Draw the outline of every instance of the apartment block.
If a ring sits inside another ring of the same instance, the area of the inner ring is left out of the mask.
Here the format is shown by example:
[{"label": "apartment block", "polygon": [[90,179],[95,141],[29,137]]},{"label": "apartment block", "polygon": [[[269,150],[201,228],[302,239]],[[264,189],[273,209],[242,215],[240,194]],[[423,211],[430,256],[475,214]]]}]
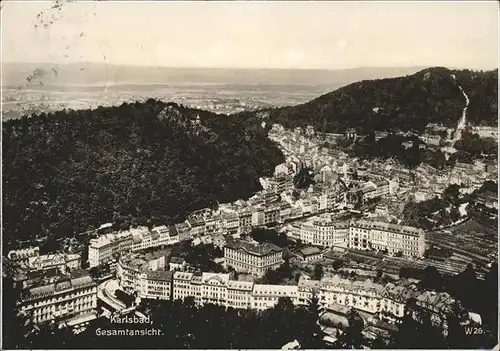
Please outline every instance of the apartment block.
[{"label": "apartment block", "polygon": [[227,243],[224,249],[225,266],[232,266],[236,271],[250,274],[257,277],[263,276],[267,270],[278,268],[283,262],[282,253],[283,250],[275,245],[267,243],[259,245],[240,240],[236,240]]},{"label": "apartment block", "polygon": [[81,270],[77,270],[66,276],[62,276],[54,282],[31,288],[23,293],[21,297],[21,302],[20,313],[26,316],[31,323],[36,324],[40,324],[54,320],[61,321],[80,315],[88,314],[95,311],[97,307],[97,285],[85,271]]}]

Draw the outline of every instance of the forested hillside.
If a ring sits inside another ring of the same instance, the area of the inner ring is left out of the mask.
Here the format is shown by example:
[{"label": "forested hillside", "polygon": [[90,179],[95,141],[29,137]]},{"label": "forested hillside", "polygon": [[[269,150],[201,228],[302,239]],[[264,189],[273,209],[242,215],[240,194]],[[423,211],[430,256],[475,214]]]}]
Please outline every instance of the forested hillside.
[{"label": "forested hillside", "polygon": [[[167,104],[150,99],[146,103],[124,104],[118,107],[100,108],[94,110],[64,111],[3,122],[3,230],[4,248],[11,248],[23,240],[48,236],[63,237],[94,228],[106,222],[113,222],[124,227],[133,224],[166,224],[181,221],[189,212],[200,208],[251,196],[260,189],[258,177],[272,173],[276,165],[283,161],[283,155],[267,137],[265,130],[244,128],[240,121],[202,111],[193,110],[172,104]],[[197,113],[202,120],[199,126],[195,121]]]},{"label": "forested hillside", "polygon": [[[437,67],[423,70],[409,76],[394,78],[363,81],[351,84],[319,97],[307,103],[295,106],[265,110],[271,122],[290,127],[313,125],[318,131],[335,132],[343,132],[346,128],[353,127],[365,131],[397,129],[406,130],[423,130],[428,123],[440,123],[455,128],[465,105],[465,99],[459,88],[461,85],[470,100],[466,120],[474,125],[481,124],[496,126],[498,111],[498,70],[485,72],[475,72],[467,70],[460,71]],[[242,118],[255,116],[255,114],[245,112],[240,114]]]}]

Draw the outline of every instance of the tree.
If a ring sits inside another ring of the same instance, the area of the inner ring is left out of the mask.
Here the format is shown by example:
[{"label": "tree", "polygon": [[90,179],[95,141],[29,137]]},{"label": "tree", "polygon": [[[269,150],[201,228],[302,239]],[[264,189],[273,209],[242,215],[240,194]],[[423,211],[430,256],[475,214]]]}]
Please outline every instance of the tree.
[{"label": "tree", "polygon": [[354,348],[356,349],[361,347],[362,343],[362,337],[361,333],[364,327],[364,324],[362,319],[354,308],[351,308],[347,316],[348,323],[348,327],[344,332],[339,340],[343,348]]},{"label": "tree", "polygon": [[442,278],[435,266],[429,266],[424,269],[421,283],[424,288],[424,289],[428,290],[441,291],[443,284]]},{"label": "tree", "polygon": [[[37,234],[44,242],[43,246],[51,253],[59,249],[63,238],[97,228],[104,222],[115,222],[125,228],[131,225],[153,226],[183,222],[192,211],[211,206],[216,202],[225,203],[248,198],[260,190],[259,177],[272,174],[275,166],[284,161],[283,153],[267,138],[266,131],[253,130],[246,120],[230,121],[223,116],[156,101],[151,101],[89,110],[65,111],[36,116],[25,120],[10,120],[4,123],[2,131],[4,168],[3,209],[4,247],[6,251],[16,247],[21,241],[34,241]],[[193,128],[191,122],[199,113],[203,128]],[[241,164],[242,159],[249,161],[248,165]]]},{"label": "tree", "polygon": [[301,189],[305,189],[309,188],[309,186],[315,183],[314,178],[314,174],[312,169],[308,167],[305,167],[300,170],[295,176],[293,181],[296,188]]},{"label": "tree", "polygon": [[302,347],[307,348],[322,348],[323,346],[322,340],[324,335],[318,323],[319,317],[320,316],[321,308],[319,304],[319,300],[315,292],[309,300],[309,303],[305,311],[306,317],[301,325],[302,332],[301,343]]},{"label": "tree", "polygon": [[450,203],[454,205],[458,205],[458,201],[460,197],[460,186],[456,184],[451,184],[444,190],[443,194],[443,198]]},{"label": "tree", "polygon": [[314,268],[313,277],[313,279],[318,280],[320,280],[323,276],[323,269],[322,265],[318,264],[316,264]]}]

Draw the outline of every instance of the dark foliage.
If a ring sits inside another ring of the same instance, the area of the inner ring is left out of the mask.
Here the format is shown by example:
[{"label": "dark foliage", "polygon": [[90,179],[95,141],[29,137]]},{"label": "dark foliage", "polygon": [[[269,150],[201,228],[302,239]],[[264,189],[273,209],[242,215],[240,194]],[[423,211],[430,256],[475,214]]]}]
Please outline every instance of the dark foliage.
[{"label": "dark foliage", "polygon": [[276,269],[272,270],[271,269],[266,271],[263,277],[257,281],[261,284],[283,284],[287,280],[296,279],[295,283],[299,280],[295,277],[293,275],[294,270],[288,261],[285,261],[281,266]]},{"label": "dark foliage", "polygon": [[314,178],[313,168],[305,167],[300,170],[295,176],[293,180],[295,187],[299,189],[305,189],[309,188],[309,186],[314,184],[315,182],[313,178]]},{"label": "dark foliage", "polygon": [[133,302],[134,304],[135,299],[133,296],[121,290],[116,290],[114,295],[128,307],[132,306]]},{"label": "dark foliage", "polygon": [[313,279],[318,280],[319,280],[323,277],[323,273],[324,274],[322,265],[318,264],[317,263],[314,267],[313,275]]},{"label": "dark foliage", "polygon": [[466,161],[475,159],[480,158],[490,157],[497,158],[498,150],[498,144],[495,139],[487,138],[481,138],[478,134],[474,134],[464,131],[462,134],[462,138],[455,143],[454,147],[458,150],[459,154],[459,159]]},{"label": "dark foliage", "polygon": [[380,158],[385,159],[392,158],[396,159],[407,166],[413,168],[417,166],[422,162],[423,156],[423,151],[420,150],[419,146],[422,142],[415,136],[407,137],[402,135],[390,134],[389,135],[376,141],[375,138],[365,138],[360,144],[355,144],[352,150],[353,156],[364,158]]},{"label": "dark foliage", "polygon": [[220,273],[225,271],[221,265],[212,261],[216,258],[222,257],[223,253],[220,248],[216,247],[212,244],[208,244],[206,245],[199,245],[193,247],[189,246],[179,255],[191,266],[196,268],[197,270],[204,271]]},{"label": "dark foliage", "polygon": [[[498,70],[481,72],[451,70],[440,67],[436,67],[423,70],[413,75],[395,78],[364,81],[351,84],[300,105],[266,110],[271,121],[290,127],[313,125],[319,131],[343,133],[346,128],[358,128],[363,132],[394,129],[423,131],[427,123],[441,123],[446,126],[455,127],[462,114],[465,103],[465,99],[459,88],[460,85],[469,97],[468,120],[473,124],[497,125]],[[241,117],[255,118],[255,114],[245,113]]]},{"label": "dark foliage", "polygon": [[260,243],[271,243],[279,247],[283,248],[288,246],[293,243],[290,242],[285,233],[278,233],[275,229],[259,228],[255,228],[251,231],[250,235],[254,240]]},{"label": "dark foliage", "polygon": [[[203,111],[194,110],[149,99],[146,103],[124,104],[118,107],[100,107],[94,110],[62,111],[3,122],[3,230],[4,248],[9,249],[23,241],[39,238],[62,238],[97,227],[103,223],[112,222],[117,226],[167,224],[181,221],[193,210],[235,200],[248,198],[260,189],[258,177],[272,174],[276,165],[283,161],[283,156],[279,150],[267,137],[265,130],[246,126],[243,121]],[[202,126],[193,124],[197,114],[201,116]]]}]

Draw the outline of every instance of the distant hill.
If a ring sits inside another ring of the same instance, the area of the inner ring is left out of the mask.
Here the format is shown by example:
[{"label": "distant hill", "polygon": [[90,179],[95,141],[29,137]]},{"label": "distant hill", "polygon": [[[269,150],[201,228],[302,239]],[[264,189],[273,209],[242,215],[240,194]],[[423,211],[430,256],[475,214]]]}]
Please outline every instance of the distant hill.
[{"label": "distant hill", "polygon": [[328,132],[342,132],[347,128],[354,127],[364,131],[397,129],[408,130],[423,130],[428,123],[441,123],[447,126],[455,127],[462,114],[466,101],[459,87],[460,85],[471,101],[467,111],[467,121],[474,125],[498,125],[498,70],[483,72],[478,72],[467,70],[452,70],[440,67],[423,69],[415,74],[394,78],[367,80],[353,83],[321,96],[309,102],[300,105],[253,112],[244,112],[237,115],[243,118],[250,118],[258,116],[267,115],[271,121],[289,127],[313,125],[316,129]]},{"label": "distant hill", "polygon": [[3,63],[3,86],[18,86],[28,84],[27,78],[35,78],[29,82],[35,84],[41,82],[46,85],[68,85],[77,84],[81,85],[112,84],[184,84],[188,83],[209,84],[267,85],[306,85],[313,86],[324,85],[330,89],[335,89],[359,80],[392,77],[415,73],[423,67],[358,68],[341,70],[303,70],[281,69],[234,69],[212,68],[182,68],[130,66],[93,63],[84,63],[60,65],[45,63],[41,64],[21,63]]}]

